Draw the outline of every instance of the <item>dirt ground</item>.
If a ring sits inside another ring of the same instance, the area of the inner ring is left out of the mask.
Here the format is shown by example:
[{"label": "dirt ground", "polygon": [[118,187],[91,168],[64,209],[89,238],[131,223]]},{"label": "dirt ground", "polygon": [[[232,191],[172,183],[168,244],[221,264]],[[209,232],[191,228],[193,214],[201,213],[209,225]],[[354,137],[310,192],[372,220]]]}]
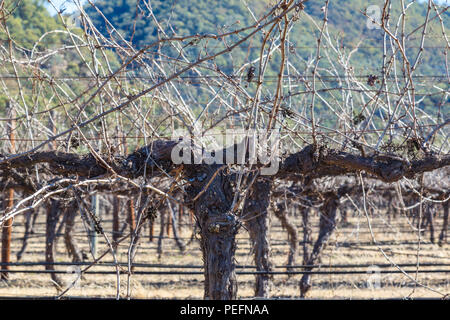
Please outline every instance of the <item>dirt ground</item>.
[{"label": "dirt ground", "polygon": [[[372,274],[370,270],[398,270],[392,267],[376,269],[383,265],[390,264],[377,247],[371,243],[371,238],[366,217],[355,213],[346,224],[341,223],[329,242],[321,260],[322,266],[318,271],[345,270],[358,270],[364,272],[359,274],[317,274],[312,276],[313,286],[307,298],[324,299],[365,299],[402,298],[408,296],[415,298],[440,298],[440,294],[423,287],[416,287],[414,283],[401,273],[390,273]],[[158,299],[203,299],[203,275],[141,275],[133,274],[129,280],[131,298]],[[386,216],[382,214],[375,214],[371,221],[376,239],[385,253],[397,264],[417,264],[418,244],[418,234],[413,229],[405,216],[401,216],[389,223]],[[433,266],[421,266],[418,270],[448,270],[447,272],[431,273],[418,273],[417,281],[443,294],[450,294],[450,244],[440,246],[430,243],[428,231],[420,240],[419,264],[433,264]],[[146,228],[135,262],[139,263],[173,265],[193,265],[200,266],[202,262],[198,241],[194,240],[189,243],[185,252],[181,252],[170,234],[169,238],[164,238],[162,246],[163,252],[160,260],[157,253],[158,241],[150,242]],[[0,297],[54,297],[57,293],[49,274],[11,273],[9,282],[0,282]],[[65,296],[72,297],[91,297],[114,298],[117,290],[116,274],[85,274]],[[29,241],[28,248],[20,262],[44,262],[45,215],[41,213],[36,224],[35,233]],[[271,298],[299,299],[299,281],[302,275],[274,275],[271,293]],[[271,233],[272,239],[272,261],[275,266],[284,266],[288,255],[287,233],[282,229],[278,220],[273,216]],[[236,259],[238,265],[253,265],[253,260],[250,242],[246,230],[241,230],[238,236]],[[254,275],[238,275],[238,298],[249,299],[253,298]],[[12,260],[16,262],[16,254],[20,249],[24,230],[22,218],[18,217],[14,224],[13,235]],[[92,261],[88,238],[80,220],[78,219],[76,237],[78,244]],[[56,262],[70,262],[62,235],[57,242]],[[73,267],[57,266],[56,269],[62,272],[60,276],[68,286],[76,276]],[[183,220],[180,237],[187,243],[191,237],[190,219],[187,215]],[[191,269],[136,268],[135,271],[202,271],[197,268]],[[128,242],[119,246],[118,259],[123,263],[127,263]],[[122,297],[126,297],[128,280],[127,274],[122,274],[120,284]],[[331,269],[331,265],[371,265],[371,268],[349,268]],[[10,270],[44,270],[44,266],[14,266]],[[302,238],[301,216],[290,216],[299,229],[299,241]],[[442,228],[442,213],[435,219],[437,238]],[[99,237],[97,254],[103,253],[107,248],[105,241]],[[113,266],[95,266],[91,271],[116,271]],[[103,217],[105,229],[111,230],[111,216]],[[297,265],[302,265],[302,244],[295,259]],[[416,278],[415,267],[404,267],[412,277]],[[318,219],[317,214],[313,217],[313,231],[317,233]],[[157,218],[154,235],[159,236],[159,220]],[[112,262],[112,257],[109,253],[101,261]],[[368,283],[380,283],[379,287],[373,288]],[[251,271],[251,269],[238,269],[238,271]],[[285,271],[284,267],[275,271]],[[318,235],[314,232],[313,240]]]}]

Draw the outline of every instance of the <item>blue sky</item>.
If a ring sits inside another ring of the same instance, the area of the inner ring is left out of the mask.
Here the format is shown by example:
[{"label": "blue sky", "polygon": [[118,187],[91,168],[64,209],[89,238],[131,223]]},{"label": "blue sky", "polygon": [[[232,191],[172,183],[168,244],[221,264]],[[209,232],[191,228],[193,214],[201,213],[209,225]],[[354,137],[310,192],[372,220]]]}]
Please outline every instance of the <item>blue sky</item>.
[{"label": "blue sky", "polygon": [[[73,0],[52,0],[56,7],[61,8],[66,8],[65,14],[67,12],[72,12],[76,10],[76,7]],[[51,14],[55,14],[56,13],[52,6],[51,6],[47,1],[45,5]],[[82,3],[83,3],[87,2],[84,0],[79,1]]]},{"label": "blue sky", "polygon": [[[65,13],[66,12],[70,12],[74,11],[77,7],[73,4],[73,0],[53,0],[53,3],[59,8],[65,7],[66,9]],[[450,0],[435,0],[436,3],[443,4],[450,4]],[[56,13],[54,10],[51,6],[52,5],[47,4],[46,6],[48,9],[52,14]],[[82,1],[80,2],[85,4],[86,0],[79,0]],[[421,2],[425,2],[428,0],[418,0]],[[368,3],[370,3],[370,0],[368,0]],[[220,1],[222,0],[217,0]]]}]

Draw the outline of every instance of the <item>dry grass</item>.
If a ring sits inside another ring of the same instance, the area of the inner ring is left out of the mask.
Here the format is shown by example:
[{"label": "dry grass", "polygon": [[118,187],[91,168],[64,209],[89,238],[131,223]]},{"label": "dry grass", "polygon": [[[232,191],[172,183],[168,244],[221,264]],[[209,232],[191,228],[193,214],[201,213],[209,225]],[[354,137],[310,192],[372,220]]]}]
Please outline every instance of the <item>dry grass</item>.
[{"label": "dry grass", "polygon": [[[312,275],[313,285],[309,298],[375,299],[380,298],[401,298],[410,295],[414,288],[414,283],[401,274],[381,274],[381,289],[371,289],[367,287],[368,273],[348,275]],[[387,264],[388,262],[376,247],[370,244],[370,237],[365,219],[361,216],[350,217],[348,225],[341,225],[330,241],[322,257],[322,271],[330,270],[327,266],[339,264]],[[133,298],[156,299],[201,299],[203,295],[203,275],[133,275],[131,279],[131,292]],[[372,220],[377,240],[384,242],[391,241],[390,245],[383,245],[383,249],[397,264],[416,263],[417,243],[417,235],[411,228],[404,217],[399,217],[389,225],[383,215],[375,215]],[[187,248],[185,254],[179,251],[173,239],[165,239],[163,243],[163,257],[158,261],[157,252],[157,240],[151,243],[145,237],[137,256],[136,262],[188,265],[201,265],[201,256],[198,243],[194,241]],[[8,283],[4,282],[0,283],[0,296],[7,297],[54,297],[56,292],[48,274],[28,274],[12,273]],[[116,275],[104,275],[86,274],[78,286],[70,290],[67,296],[113,298],[116,292]],[[450,263],[449,243],[441,247],[430,243],[427,234],[422,239],[420,255],[420,263]],[[296,275],[289,278],[285,275],[275,275],[271,292],[273,298],[298,298],[299,293],[298,283],[302,275]],[[45,217],[41,213],[36,230],[37,235],[31,239],[27,251],[21,259],[25,262],[44,261],[44,226]],[[274,265],[283,265],[287,259],[288,248],[286,241],[287,235],[281,228],[277,220],[273,218],[272,238],[273,240],[272,253]],[[450,283],[448,273],[419,274],[418,281],[446,294],[450,292]],[[243,229],[238,236],[237,262],[241,265],[252,264],[251,246],[246,233]],[[239,298],[253,298],[254,275],[238,275]],[[13,258],[20,248],[21,242],[19,238],[23,236],[23,223],[16,220],[14,227]],[[87,238],[80,222],[76,240],[87,254],[89,251]],[[411,297],[439,298],[439,295],[423,288],[418,287]],[[59,262],[69,261],[62,238],[59,238],[57,247],[58,251],[57,258]],[[127,243],[119,247],[119,257],[121,262],[126,262]],[[121,295],[126,295],[126,275],[121,275]],[[186,226],[180,234],[188,239],[191,235],[190,228]],[[13,270],[28,269],[43,270],[43,266],[37,267],[12,267]],[[99,238],[99,252],[103,252],[108,246]],[[67,284],[73,279],[73,275],[65,274],[61,276]],[[299,217],[292,217],[299,229],[301,238],[301,222]],[[302,264],[302,251],[301,246],[295,264]],[[436,220],[436,228],[439,233],[442,220],[439,216]],[[93,270],[103,270],[114,271],[114,267],[97,267]],[[106,229],[111,228],[108,215],[105,219]],[[105,261],[113,261],[110,255],[105,257]],[[450,269],[450,267],[431,267],[435,269]],[[68,267],[57,267],[58,270],[66,271]],[[318,219],[314,216],[314,226],[318,225]],[[154,234],[160,234],[157,227]],[[421,270],[431,269],[422,266]],[[356,245],[343,246],[352,243]]]}]

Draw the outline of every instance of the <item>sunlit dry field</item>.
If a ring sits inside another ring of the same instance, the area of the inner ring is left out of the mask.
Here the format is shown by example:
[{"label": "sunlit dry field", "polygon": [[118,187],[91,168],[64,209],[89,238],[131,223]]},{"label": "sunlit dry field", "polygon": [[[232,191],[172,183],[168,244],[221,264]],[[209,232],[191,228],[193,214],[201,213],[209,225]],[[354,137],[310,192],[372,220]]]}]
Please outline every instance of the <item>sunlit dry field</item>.
[{"label": "sunlit dry field", "polygon": [[[413,297],[414,298],[440,298],[439,294],[416,285],[394,267],[382,267],[390,264],[377,246],[373,245],[366,218],[355,213],[345,225],[341,223],[329,242],[323,254],[319,271],[342,271],[357,270],[362,272],[358,274],[316,274],[312,276],[313,286],[307,298],[322,299],[368,299]],[[450,244],[439,246],[430,242],[428,233],[421,236],[419,249],[418,233],[413,230],[405,216],[398,217],[389,223],[384,214],[375,214],[371,219],[375,237],[381,249],[397,264],[424,264],[418,270],[450,270]],[[144,275],[132,274],[129,282],[131,297],[142,299],[203,299],[203,275]],[[188,244],[185,252],[181,253],[171,235],[165,233],[162,245],[163,252],[160,260],[157,253],[159,229],[159,218],[155,226],[156,239],[149,241],[149,229],[144,230],[135,262],[140,263],[184,266],[189,265],[202,266],[202,259],[198,241],[189,241],[192,235],[189,216],[183,219],[180,237]],[[0,297],[55,297],[58,293],[51,281],[49,274],[11,273],[9,282],[0,282]],[[79,297],[114,298],[117,290],[117,279],[115,274],[85,274],[75,287],[66,293],[65,297]],[[35,229],[21,262],[44,262],[45,215],[40,213]],[[301,274],[289,276],[285,275],[274,275],[271,291],[271,297],[277,299],[299,299],[299,282]],[[274,266],[284,266],[287,260],[288,249],[287,234],[281,227],[279,221],[273,216],[271,233],[272,239],[272,259]],[[418,282],[444,294],[450,293],[450,277],[448,272],[418,273],[417,278]],[[239,266],[254,265],[250,241],[246,232],[243,228],[238,235],[236,259]],[[238,297],[242,299],[250,299],[254,297],[254,275],[238,275]],[[21,216],[14,223],[12,255],[14,263],[16,254],[21,247],[24,228]],[[77,224],[76,240],[89,259],[84,262],[92,261],[87,235],[80,221]],[[56,262],[70,262],[62,235],[57,242]],[[68,286],[74,278],[73,267],[57,266],[57,270],[62,271],[61,277]],[[177,268],[170,269],[137,267],[134,271],[201,271],[200,268],[187,269]],[[126,241],[119,246],[118,259],[123,263],[127,263],[128,244]],[[120,292],[122,297],[127,297],[128,274],[121,274]],[[44,270],[44,266],[14,266],[10,270]],[[302,239],[301,217],[290,216],[297,226],[300,240]],[[116,271],[113,266],[95,266],[88,271]],[[108,249],[101,235],[98,240],[98,255]],[[300,243],[295,264],[302,265],[302,245]],[[111,217],[106,215],[103,219],[106,230],[111,230]],[[415,266],[403,267],[412,277],[416,279]],[[442,219],[439,213],[435,221],[437,232],[441,230]],[[316,237],[318,218],[315,214],[313,221],[314,230],[313,239]],[[396,273],[371,274],[370,270],[396,271]],[[329,268],[337,265],[363,265],[364,267]],[[113,257],[108,253],[101,262],[111,262]],[[369,284],[379,279],[380,287],[373,288]],[[238,268],[237,272],[254,270]],[[274,271],[285,271],[285,268],[275,268]]]}]

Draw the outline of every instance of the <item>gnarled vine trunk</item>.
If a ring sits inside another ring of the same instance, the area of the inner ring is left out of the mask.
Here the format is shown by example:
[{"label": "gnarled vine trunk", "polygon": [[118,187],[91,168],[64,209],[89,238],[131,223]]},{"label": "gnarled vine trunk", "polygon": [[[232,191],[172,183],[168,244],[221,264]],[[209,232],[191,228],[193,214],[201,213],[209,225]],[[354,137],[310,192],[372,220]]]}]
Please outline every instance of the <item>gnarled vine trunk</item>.
[{"label": "gnarled vine trunk", "polygon": [[280,220],[283,229],[287,231],[288,235],[289,247],[289,251],[287,263],[287,271],[291,271],[289,267],[295,264],[295,257],[297,253],[298,249],[298,235],[296,227],[290,220],[287,215],[285,203],[278,203],[274,209],[275,216]]},{"label": "gnarled vine trunk", "polygon": [[72,258],[72,262],[83,262],[81,251],[76,242],[73,236],[75,226],[75,222],[78,212],[78,208],[75,201],[70,203],[70,207],[66,209],[66,214],[64,236],[65,245],[68,253]]},{"label": "gnarled vine trunk", "polygon": [[[245,202],[242,217],[246,227],[248,229],[253,246],[255,264],[257,272],[268,272],[272,271],[270,260],[270,216],[268,213],[268,209],[270,202],[270,192],[272,184],[270,180],[261,180],[255,181],[250,193]],[[255,296],[260,297],[268,298],[270,294],[270,284],[272,277],[270,274],[261,273],[256,275]]]},{"label": "gnarled vine trunk", "polygon": [[239,225],[237,218],[230,212],[232,201],[232,191],[230,183],[230,178],[227,172],[223,172],[224,167],[217,165],[195,165],[187,168],[188,179],[192,182],[186,190],[190,199],[191,203],[200,231],[200,241],[204,264],[205,285],[204,288],[204,298],[214,300],[227,300],[236,299],[237,295],[237,286],[235,270],[235,254],[236,246],[235,239]]},{"label": "gnarled vine trunk", "polygon": [[302,221],[303,231],[303,264],[306,265],[308,261],[309,257],[309,245],[311,244],[312,240],[312,233],[309,216],[311,209],[307,208],[301,208]]},{"label": "gnarled vine trunk", "polygon": [[[339,203],[339,199],[336,193],[330,193],[325,197],[327,197],[321,210],[320,220],[319,227],[319,234],[314,246],[313,250],[307,262],[308,267],[305,268],[305,271],[312,271],[313,267],[311,266],[316,264],[320,257],[320,255],[325,247],[328,240],[331,235],[335,229],[336,225],[336,216],[337,210]],[[302,277],[300,284],[300,293],[301,297],[305,297],[307,293],[311,287],[311,273],[305,273]]]}]

